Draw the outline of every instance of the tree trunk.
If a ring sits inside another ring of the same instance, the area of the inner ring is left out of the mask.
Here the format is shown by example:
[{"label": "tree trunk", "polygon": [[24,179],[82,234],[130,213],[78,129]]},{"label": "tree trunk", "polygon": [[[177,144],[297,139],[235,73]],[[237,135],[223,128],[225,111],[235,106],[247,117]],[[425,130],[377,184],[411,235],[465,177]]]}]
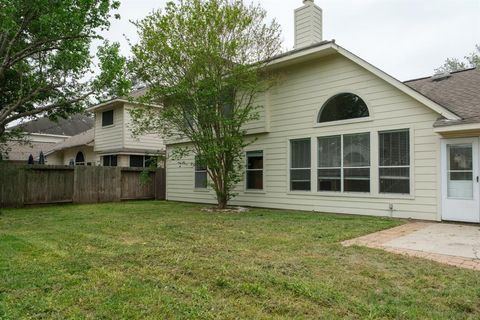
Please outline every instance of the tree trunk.
[{"label": "tree trunk", "polygon": [[224,195],[217,195],[217,197],[218,209],[222,210],[227,208],[228,200],[227,202],[227,197]]}]

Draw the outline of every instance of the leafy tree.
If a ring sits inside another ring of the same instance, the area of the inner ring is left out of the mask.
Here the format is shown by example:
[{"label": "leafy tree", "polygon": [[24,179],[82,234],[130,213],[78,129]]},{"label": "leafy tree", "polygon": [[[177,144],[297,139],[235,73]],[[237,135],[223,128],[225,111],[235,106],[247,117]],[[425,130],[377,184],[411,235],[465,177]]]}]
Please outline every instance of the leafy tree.
[{"label": "leafy tree", "polygon": [[447,58],[444,64],[439,68],[434,71],[439,72],[453,72],[475,67],[480,68],[480,44],[476,44],[476,50],[468,55],[464,57],[463,61],[456,58]]},{"label": "leafy tree", "polygon": [[243,149],[254,141],[245,137],[244,125],[258,117],[258,106],[255,100],[258,94],[266,90],[276,78],[266,68],[269,59],[280,52],[281,45],[279,24],[275,21],[266,22],[266,11],[256,4],[246,5],[240,0],[181,0],[178,4],[168,2],[164,11],[156,11],[136,24],[140,37],[140,42],[132,47],[133,57],[130,66],[135,76],[147,85],[148,91],[141,101],[151,103],[162,103],[164,108],[149,108],[137,109],[131,113],[136,124],[135,133],[156,132],[171,138],[188,140],[191,144],[174,148],[169,156],[180,161],[189,154],[195,154],[199,164],[206,167],[215,192],[219,208],[225,208],[229,200],[235,196],[234,187],[242,179]]},{"label": "leafy tree", "polygon": [[101,38],[99,32],[109,28],[110,12],[119,7],[119,2],[112,0],[0,0],[0,154],[7,139],[20,136],[19,132],[5,131],[8,124],[23,118],[34,118],[38,116],[47,116],[53,120],[81,111],[92,99],[125,92],[128,88],[129,82],[120,77],[126,60],[118,55],[119,45],[106,43],[100,48],[97,56],[101,69],[96,79],[85,79],[95,66],[90,51],[92,40]]}]

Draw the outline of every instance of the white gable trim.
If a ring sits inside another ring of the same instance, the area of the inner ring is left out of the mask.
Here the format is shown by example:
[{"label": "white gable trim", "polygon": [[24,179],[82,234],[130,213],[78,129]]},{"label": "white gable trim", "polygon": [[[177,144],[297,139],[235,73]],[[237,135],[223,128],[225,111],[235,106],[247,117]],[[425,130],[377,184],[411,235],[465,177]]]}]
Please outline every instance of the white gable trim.
[{"label": "white gable trim", "polygon": [[332,44],[337,47],[337,51],[342,55],[352,61],[374,74],[380,78],[416,100],[425,105],[434,111],[441,115],[447,119],[452,120],[461,120],[461,118],[456,115],[442,106],[436,103],[425,96],[412,89],[400,81],[391,76],[369,63],[345,49],[335,44]]},{"label": "white gable trim", "polygon": [[272,68],[277,68],[299,63],[331,54],[336,52],[353,62],[367,70],[396,88],[424,105],[445,118],[449,120],[461,120],[461,118],[449,110],[423,95],[381,70],[345,49],[339,46],[332,41],[312,48],[295,52],[290,55],[285,55],[271,61],[267,65]]}]

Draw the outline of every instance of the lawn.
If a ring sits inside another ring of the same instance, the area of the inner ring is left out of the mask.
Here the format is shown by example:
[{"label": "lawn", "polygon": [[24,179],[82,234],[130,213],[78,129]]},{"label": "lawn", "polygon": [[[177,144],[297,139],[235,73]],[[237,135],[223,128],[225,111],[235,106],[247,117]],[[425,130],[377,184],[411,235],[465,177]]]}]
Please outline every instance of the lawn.
[{"label": "lawn", "polygon": [[209,213],[201,211],[199,205],[161,202],[129,202],[97,205],[70,205],[20,209],[3,209],[0,218],[0,319],[40,318],[193,319],[329,319],[340,318],[363,319],[391,318],[400,319],[480,319],[480,273],[442,265],[430,261],[395,255],[378,250],[357,247],[343,248],[340,241],[401,224],[403,221],[380,218],[258,209],[239,214]]}]

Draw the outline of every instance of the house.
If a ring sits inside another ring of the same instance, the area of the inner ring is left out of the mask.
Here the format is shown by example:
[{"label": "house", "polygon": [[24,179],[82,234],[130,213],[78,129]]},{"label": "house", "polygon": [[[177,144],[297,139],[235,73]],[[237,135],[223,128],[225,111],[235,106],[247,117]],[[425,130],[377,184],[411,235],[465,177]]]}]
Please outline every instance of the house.
[{"label": "house", "polygon": [[24,139],[20,141],[9,141],[7,145],[8,153],[5,160],[9,162],[26,163],[30,155],[37,159],[41,151],[45,153],[52,149],[57,143],[62,142],[69,138],[93,127],[94,119],[88,115],[78,114],[66,119],[58,119],[58,121],[53,121],[45,117],[22,123],[8,129],[11,130],[19,130],[23,132]]},{"label": "house", "polygon": [[[134,167],[147,167],[161,155],[165,152],[165,147],[163,139],[153,134],[146,134],[135,138],[132,134],[132,120],[130,114],[130,109],[143,106],[130,103],[128,99],[116,98],[107,102],[90,107],[86,110],[94,114],[94,123],[93,128],[69,138],[55,145],[51,150],[46,153],[46,163],[50,165],[92,165]],[[141,94],[137,91],[131,95]]]},{"label": "house", "polygon": [[[254,136],[256,141],[245,150],[245,178],[237,187],[238,196],[230,203],[236,205],[366,215],[388,216],[414,219],[480,222],[479,157],[480,113],[480,71],[476,69],[401,82],[332,41],[322,40],[322,10],[311,0],[305,0],[303,6],[295,11],[295,49],[274,58],[270,63],[271,70],[282,74],[282,82],[257,98],[262,107],[260,119],[247,125],[247,139]],[[194,167],[194,154],[180,162],[169,159],[168,155],[179,146],[188,146],[188,142],[172,141],[167,144],[167,200],[207,203],[215,203],[215,194],[207,185],[206,168]]]}]

